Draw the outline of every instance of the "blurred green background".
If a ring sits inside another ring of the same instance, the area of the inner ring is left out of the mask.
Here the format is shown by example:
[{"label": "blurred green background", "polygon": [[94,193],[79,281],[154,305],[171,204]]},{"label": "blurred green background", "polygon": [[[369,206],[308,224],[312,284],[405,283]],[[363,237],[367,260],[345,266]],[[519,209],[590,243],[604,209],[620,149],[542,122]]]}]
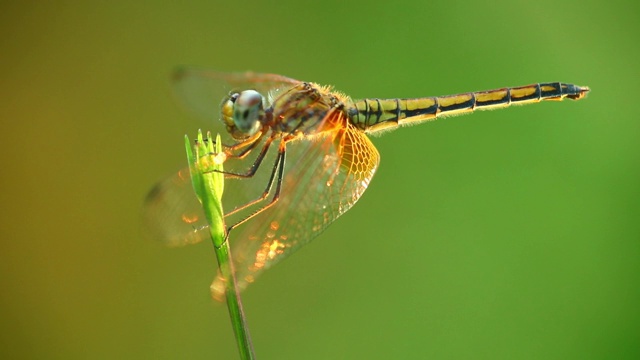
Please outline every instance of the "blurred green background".
[{"label": "blurred green background", "polygon": [[472,115],[398,130],[373,140],[382,155],[381,168],[361,201],[310,245],[265,274],[243,296],[257,356],[262,359],[432,358],[437,359],[615,359],[640,358],[640,156],[638,94],[640,45],[639,6],[634,1],[541,1],[523,2],[357,2],[243,1],[161,5],[156,2],[109,2],[3,3],[0,7],[0,38],[2,146],[0,348],[2,358],[27,359],[143,358],[235,359],[237,352],[225,306],[211,301],[208,288],[217,268],[210,243],[171,250],[140,236],[140,209],[145,194],[156,181],[185,165],[183,136],[207,125],[188,116],[170,97],[169,71],[183,63],[216,69],[272,72],[335,86],[354,97],[408,97],[438,95],[549,81],[564,81],[592,87],[588,99],[578,102],[548,103]]}]

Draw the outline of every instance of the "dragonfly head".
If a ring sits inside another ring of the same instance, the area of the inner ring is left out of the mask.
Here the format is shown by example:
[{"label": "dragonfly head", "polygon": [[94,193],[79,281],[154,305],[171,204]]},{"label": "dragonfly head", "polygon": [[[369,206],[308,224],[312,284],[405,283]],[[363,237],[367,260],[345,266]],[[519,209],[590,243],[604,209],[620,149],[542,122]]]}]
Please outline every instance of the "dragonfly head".
[{"label": "dragonfly head", "polygon": [[227,131],[231,134],[234,139],[240,140],[245,139],[253,135],[261,128],[265,113],[263,105],[263,96],[255,90],[243,90],[245,91],[231,93],[227,99],[222,103],[222,119],[227,127]]}]

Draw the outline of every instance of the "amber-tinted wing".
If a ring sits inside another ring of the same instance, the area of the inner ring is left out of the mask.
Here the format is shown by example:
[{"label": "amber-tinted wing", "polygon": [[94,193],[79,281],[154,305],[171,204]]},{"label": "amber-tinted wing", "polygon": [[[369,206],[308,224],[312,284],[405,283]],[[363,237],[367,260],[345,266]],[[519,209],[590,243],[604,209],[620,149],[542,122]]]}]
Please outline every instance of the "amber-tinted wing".
[{"label": "amber-tinted wing", "polygon": [[[277,263],[317,236],[330,224],[353,206],[366,189],[376,170],[379,162],[379,154],[368,138],[349,123],[342,112],[335,112],[330,115],[335,117],[332,122],[340,125],[313,138],[294,141],[287,144],[287,155],[280,199],[271,207],[252,218],[232,231],[229,239],[239,287],[243,289],[257,277],[261,272]],[[211,286],[214,298],[221,299],[225,288],[218,277]],[[225,197],[234,195],[226,190],[222,200],[225,204]],[[248,180],[238,182],[249,185]]]}]

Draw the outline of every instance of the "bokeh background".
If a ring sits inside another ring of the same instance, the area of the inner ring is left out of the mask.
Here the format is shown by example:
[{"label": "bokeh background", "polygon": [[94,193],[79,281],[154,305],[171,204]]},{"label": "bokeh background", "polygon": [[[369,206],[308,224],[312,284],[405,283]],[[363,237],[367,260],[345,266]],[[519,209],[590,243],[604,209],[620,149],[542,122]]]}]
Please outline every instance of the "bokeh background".
[{"label": "bokeh background", "polygon": [[211,301],[207,288],[217,268],[210,243],[172,250],[140,236],[140,209],[145,194],[155,182],[184,165],[183,135],[208,126],[187,115],[171,98],[169,74],[176,65],[185,64],[224,70],[249,70],[280,73],[299,79],[331,84],[354,97],[410,97],[435,95],[561,80],[593,88],[586,101],[540,104],[453,118],[396,131],[374,140],[382,156],[381,168],[361,201],[312,243],[262,276],[243,296],[256,352],[260,359],[410,359],[615,359],[640,358],[640,140],[640,112],[638,105],[640,43],[639,8],[635,1],[540,0],[479,2],[207,1],[171,5],[154,2],[4,2],[0,7],[1,226],[0,255],[0,357],[20,359],[234,359],[238,356],[225,306]]}]

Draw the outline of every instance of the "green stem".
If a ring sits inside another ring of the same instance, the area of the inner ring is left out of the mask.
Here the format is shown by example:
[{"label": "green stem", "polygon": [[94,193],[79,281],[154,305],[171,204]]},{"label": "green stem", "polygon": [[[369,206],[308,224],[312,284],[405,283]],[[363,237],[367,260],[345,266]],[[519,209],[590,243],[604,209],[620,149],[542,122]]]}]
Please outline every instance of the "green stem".
[{"label": "green stem", "polygon": [[239,292],[237,285],[230,254],[228,242],[225,241],[221,247],[216,249],[216,255],[222,277],[225,279],[226,289],[225,293],[226,295],[227,304],[240,354],[242,359],[253,359],[255,358],[248,328],[245,317]]},{"label": "green stem", "polygon": [[[219,171],[223,171],[222,161],[215,155],[222,153],[220,136],[216,137],[215,148],[212,141],[204,141],[200,130],[197,141],[192,151],[191,145],[187,136],[185,136],[185,145],[190,168],[193,187],[201,203],[210,226],[210,233],[213,243],[220,273],[224,281],[227,304],[239,351],[242,359],[251,359],[255,358],[237,284],[229,245],[226,239],[226,227],[224,223],[224,217],[221,200],[224,187],[224,175]],[[209,132],[206,136],[211,139]]]}]

